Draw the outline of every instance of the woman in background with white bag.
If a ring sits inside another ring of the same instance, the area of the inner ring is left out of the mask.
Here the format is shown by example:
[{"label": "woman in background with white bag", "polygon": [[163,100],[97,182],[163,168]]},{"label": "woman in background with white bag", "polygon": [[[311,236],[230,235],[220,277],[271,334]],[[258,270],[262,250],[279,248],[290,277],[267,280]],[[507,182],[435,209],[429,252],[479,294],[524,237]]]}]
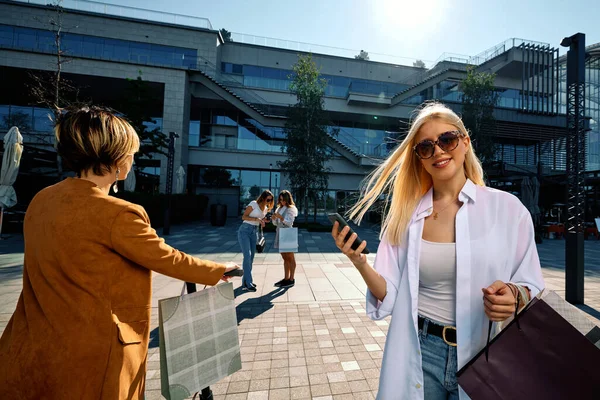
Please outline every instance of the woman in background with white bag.
[{"label": "woman in background with white bag", "polygon": [[[272,222],[277,228],[276,236],[274,244],[274,248],[280,249],[280,233],[281,229],[287,229],[292,228],[294,221],[298,214],[298,211],[293,200],[291,193],[284,189],[278,196],[278,206],[271,218]],[[294,276],[296,267],[294,252],[280,252],[284,262],[284,267],[285,275],[283,279],[274,284],[273,286],[285,288],[294,286],[295,282]],[[297,232],[296,234],[296,252],[297,250]]]}]

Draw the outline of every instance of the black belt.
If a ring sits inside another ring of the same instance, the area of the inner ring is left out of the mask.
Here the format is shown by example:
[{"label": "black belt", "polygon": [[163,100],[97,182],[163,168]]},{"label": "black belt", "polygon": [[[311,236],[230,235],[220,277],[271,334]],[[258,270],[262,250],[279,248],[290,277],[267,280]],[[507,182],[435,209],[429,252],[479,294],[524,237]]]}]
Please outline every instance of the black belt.
[{"label": "black belt", "polygon": [[[452,326],[445,326],[439,325],[434,323],[430,320],[427,327],[427,333],[432,335],[437,336],[443,339],[445,343],[451,346],[457,346],[456,332],[456,328]],[[419,315],[418,320],[418,329],[423,329],[424,321],[425,319]]]}]

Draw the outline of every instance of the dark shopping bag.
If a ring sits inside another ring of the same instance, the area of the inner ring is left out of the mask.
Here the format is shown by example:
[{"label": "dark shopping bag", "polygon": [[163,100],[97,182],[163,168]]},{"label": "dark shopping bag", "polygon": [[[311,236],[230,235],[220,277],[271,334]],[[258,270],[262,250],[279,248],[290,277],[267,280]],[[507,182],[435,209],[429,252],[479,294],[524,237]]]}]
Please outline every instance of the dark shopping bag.
[{"label": "dark shopping bag", "polygon": [[594,345],[595,340],[591,336],[586,337],[542,299],[534,298],[525,310],[521,311],[508,326],[503,329],[493,340],[466,365],[457,374],[459,384],[472,400],[519,399],[574,399],[583,400],[600,399],[600,349]]}]

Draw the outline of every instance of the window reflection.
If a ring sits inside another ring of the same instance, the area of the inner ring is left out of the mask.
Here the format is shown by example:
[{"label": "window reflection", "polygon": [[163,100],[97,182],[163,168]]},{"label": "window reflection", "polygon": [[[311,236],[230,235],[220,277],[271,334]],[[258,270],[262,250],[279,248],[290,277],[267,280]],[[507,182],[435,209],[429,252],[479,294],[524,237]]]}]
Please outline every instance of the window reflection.
[{"label": "window reflection", "polygon": [[[146,64],[155,64],[181,67],[182,66],[195,67],[197,59],[197,50],[191,49],[106,38],[70,33],[64,33],[62,36],[61,47],[68,55],[89,57]],[[38,29],[15,27],[7,25],[0,25],[0,46],[44,52],[55,52],[55,39],[52,31]]]}]

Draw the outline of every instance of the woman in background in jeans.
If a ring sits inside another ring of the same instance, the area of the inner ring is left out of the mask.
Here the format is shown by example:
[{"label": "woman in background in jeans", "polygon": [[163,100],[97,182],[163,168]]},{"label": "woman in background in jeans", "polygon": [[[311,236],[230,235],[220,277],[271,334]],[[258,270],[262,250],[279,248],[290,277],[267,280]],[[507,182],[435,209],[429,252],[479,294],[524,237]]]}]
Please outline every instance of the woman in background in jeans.
[{"label": "woman in background in jeans", "polygon": [[[277,231],[274,246],[275,248],[279,248],[279,235],[280,229],[291,228],[295,219],[298,215],[298,211],[293,200],[291,193],[287,190],[283,190],[278,197],[278,207],[272,217],[273,224],[277,227]],[[284,270],[285,275],[283,279],[274,284],[274,286],[286,288],[294,286],[295,282],[294,276],[296,267],[294,252],[286,252],[281,254],[284,262]]]},{"label": "woman in background in jeans", "polygon": [[265,190],[259,197],[248,205],[242,217],[243,222],[238,231],[238,238],[243,254],[243,270],[244,272],[242,284],[242,289],[253,292],[257,291],[256,286],[253,282],[252,273],[252,265],[256,251],[258,227],[265,227],[265,217],[268,211],[273,208],[274,197],[271,191]]}]

